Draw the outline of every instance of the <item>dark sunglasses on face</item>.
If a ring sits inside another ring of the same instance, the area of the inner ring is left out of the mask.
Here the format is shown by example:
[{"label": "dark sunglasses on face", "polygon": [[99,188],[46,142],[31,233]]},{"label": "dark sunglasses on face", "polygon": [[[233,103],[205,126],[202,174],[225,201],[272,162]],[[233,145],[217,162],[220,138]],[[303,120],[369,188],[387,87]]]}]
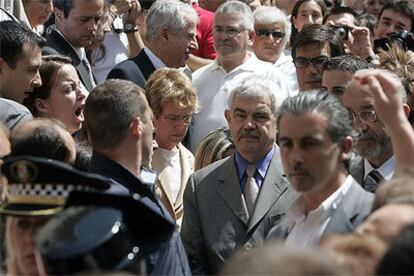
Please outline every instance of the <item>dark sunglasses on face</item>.
[{"label": "dark sunglasses on face", "polygon": [[285,37],[285,33],[284,32],[276,31],[271,31],[263,29],[261,30],[257,30],[255,31],[257,35],[261,38],[264,38],[269,37],[270,34],[273,38],[281,38]]}]

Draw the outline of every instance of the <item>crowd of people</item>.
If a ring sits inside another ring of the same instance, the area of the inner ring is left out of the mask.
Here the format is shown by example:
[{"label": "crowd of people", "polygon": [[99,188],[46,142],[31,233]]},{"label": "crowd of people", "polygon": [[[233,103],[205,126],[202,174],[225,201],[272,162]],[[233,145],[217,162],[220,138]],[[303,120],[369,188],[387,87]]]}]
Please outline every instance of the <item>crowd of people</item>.
[{"label": "crowd of people", "polygon": [[22,0],[0,0],[0,273],[7,275],[93,275],[119,273],[146,275],[405,275],[414,274],[414,60],[414,1],[407,0]]}]

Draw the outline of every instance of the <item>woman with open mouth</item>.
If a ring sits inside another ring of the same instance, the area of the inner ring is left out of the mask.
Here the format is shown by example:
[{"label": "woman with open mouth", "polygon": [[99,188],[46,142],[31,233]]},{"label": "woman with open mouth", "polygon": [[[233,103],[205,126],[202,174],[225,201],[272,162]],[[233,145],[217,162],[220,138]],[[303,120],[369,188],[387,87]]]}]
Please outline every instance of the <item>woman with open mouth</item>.
[{"label": "woman with open mouth", "polygon": [[81,87],[80,81],[75,68],[71,63],[70,58],[59,56],[45,56],[39,71],[42,81],[42,86],[37,88],[31,93],[29,97],[25,99],[24,104],[32,113],[34,117],[47,117],[60,120],[66,127],[69,132],[73,134],[81,129],[84,119],[83,110],[88,92]]}]

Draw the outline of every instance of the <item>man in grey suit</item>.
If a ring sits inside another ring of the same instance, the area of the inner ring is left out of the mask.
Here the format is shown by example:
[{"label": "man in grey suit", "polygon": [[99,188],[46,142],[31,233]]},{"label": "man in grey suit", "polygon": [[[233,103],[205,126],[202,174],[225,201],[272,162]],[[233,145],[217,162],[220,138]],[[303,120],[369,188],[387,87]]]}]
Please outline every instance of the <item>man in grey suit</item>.
[{"label": "man in grey suit", "polygon": [[348,174],[347,165],[353,142],[353,128],[347,109],[343,106],[338,98],[329,92],[315,90],[307,92],[286,100],[279,109],[277,123],[279,134],[279,143],[284,171],[294,189],[301,194],[288,210],[287,215],[283,222],[273,228],[269,234],[269,238],[286,238],[286,243],[304,247],[311,247],[317,244],[323,235],[329,233],[347,233],[353,231],[369,214],[373,198],[373,194],[364,191],[354,178]]},{"label": "man in grey suit", "polygon": [[249,251],[252,247],[263,243],[265,233],[283,217],[287,209],[296,197],[296,193],[291,189],[289,183],[283,176],[278,147],[275,143],[276,137],[276,101],[274,85],[262,77],[251,76],[234,88],[229,96],[229,108],[224,113],[234,140],[236,151],[232,156],[214,163],[196,172],[190,177],[184,196],[184,216],[181,234],[189,258],[192,274],[216,274],[225,261],[239,248]]},{"label": "man in grey suit", "polygon": [[[363,185],[364,189],[371,192],[375,192],[380,181],[389,181],[394,174],[396,164],[389,129],[388,131],[381,119],[378,118],[374,105],[374,96],[372,91],[366,89],[365,84],[361,84],[358,77],[353,77],[350,82],[342,99],[344,104],[351,112],[355,129],[360,134],[354,147],[359,156],[352,160],[350,171],[354,178]],[[410,109],[407,103],[407,96],[404,89],[401,96],[402,110],[408,119]],[[389,116],[393,116],[391,112]]]}]

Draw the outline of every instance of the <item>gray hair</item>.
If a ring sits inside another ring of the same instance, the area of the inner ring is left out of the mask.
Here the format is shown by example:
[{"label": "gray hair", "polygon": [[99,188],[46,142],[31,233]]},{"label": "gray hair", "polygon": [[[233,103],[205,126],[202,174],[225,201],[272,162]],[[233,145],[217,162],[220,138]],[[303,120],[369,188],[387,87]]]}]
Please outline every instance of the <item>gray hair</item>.
[{"label": "gray hair", "polygon": [[219,6],[215,13],[215,17],[220,14],[228,15],[229,14],[236,15],[240,15],[242,20],[241,24],[240,24],[244,29],[252,31],[254,30],[254,21],[253,14],[249,6],[245,3],[240,1],[232,0],[230,1],[224,2],[223,4]]},{"label": "gray hair", "polygon": [[231,91],[228,104],[230,109],[233,105],[236,97],[248,98],[263,97],[270,99],[271,104],[270,108],[273,114],[276,116],[277,104],[276,100],[276,96],[275,96],[277,92],[274,87],[279,87],[278,85],[267,78],[260,76],[250,76],[245,79]]},{"label": "gray hair", "polygon": [[284,114],[289,113],[300,115],[306,113],[319,113],[325,115],[329,121],[327,130],[328,134],[333,142],[336,143],[340,142],[347,137],[350,136],[355,139],[356,133],[354,129],[349,111],[347,109],[337,97],[330,93],[319,89],[303,92],[293,97],[286,99],[278,109],[277,118],[277,129],[280,130],[280,121]]},{"label": "gray hair", "polygon": [[146,38],[148,42],[154,41],[159,36],[159,32],[163,27],[167,27],[172,33],[177,33],[181,31],[190,23],[197,24],[199,19],[197,12],[189,5],[181,2],[177,0],[157,0],[150,8],[146,19],[147,31]]},{"label": "gray hair", "polygon": [[285,13],[276,7],[268,6],[260,6],[255,10],[253,14],[254,18],[254,23],[256,24],[271,25],[269,24],[279,23],[279,22],[284,24],[284,30],[285,36],[283,40],[286,44],[287,43],[290,37],[291,33],[291,25]]}]

